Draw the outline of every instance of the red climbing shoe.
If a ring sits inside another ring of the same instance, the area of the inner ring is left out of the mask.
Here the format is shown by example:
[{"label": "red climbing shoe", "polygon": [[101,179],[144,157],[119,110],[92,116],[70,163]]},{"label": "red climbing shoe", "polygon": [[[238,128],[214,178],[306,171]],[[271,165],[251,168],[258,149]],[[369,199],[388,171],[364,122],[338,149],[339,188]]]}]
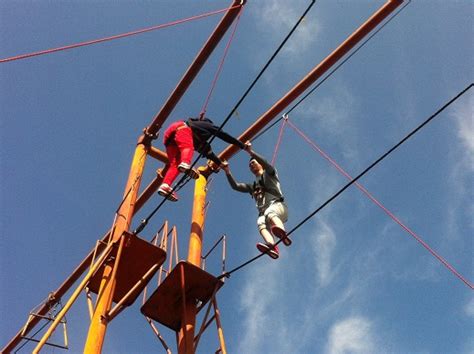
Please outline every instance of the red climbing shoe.
[{"label": "red climbing shoe", "polygon": [[186,174],[187,175],[191,178],[194,179],[198,179],[199,177],[199,172],[196,170],[191,168],[191,167],[188,163],[184,162],[181,162],[178,166],[178,170],[182,173]]},{"label": "red climbing shoe", "polygon": [[284,245],[286,246],[290,246],[292,243],[291,239],[288,236],[285,230],[275,225],[274,224],[271,228],[271,233],[280,239],[281,239]]},{"label": "red climbing shoe", "polygon": [[159,187],[158,192],[159,194],[164,197],[171,201],[175,202],[178,200],[178,196],[177,195],[168,184],[164,183]]},{"label": "red climbing shoe", "polygon": [[279,254],[278,247],[276,246],[271,245],[258,242],[256,245],[257,248],[260,252],[268,254],[272,259],[277,259],[279,258]]}]

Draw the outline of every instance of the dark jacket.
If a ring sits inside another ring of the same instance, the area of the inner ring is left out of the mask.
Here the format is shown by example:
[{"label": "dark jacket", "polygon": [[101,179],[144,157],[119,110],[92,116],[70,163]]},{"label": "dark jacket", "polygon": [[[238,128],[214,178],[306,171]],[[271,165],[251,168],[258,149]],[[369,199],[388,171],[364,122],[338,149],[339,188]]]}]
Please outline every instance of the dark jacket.
[{"label": "dark jacket", "polygon": [[233,144],[243,149],[246,147],[243,143],[222,130],[219,131],[219,127],[213,124],[211,120],[207,118],[200,119],[198,118],[189,118],[185,123],[192,129],[193,135],[193,141],[196,152],[197,151],[207,158],[211,160],[219,166],[221,163],[220,159],[214,154],[208,141],[213,135],[228,143]]}]

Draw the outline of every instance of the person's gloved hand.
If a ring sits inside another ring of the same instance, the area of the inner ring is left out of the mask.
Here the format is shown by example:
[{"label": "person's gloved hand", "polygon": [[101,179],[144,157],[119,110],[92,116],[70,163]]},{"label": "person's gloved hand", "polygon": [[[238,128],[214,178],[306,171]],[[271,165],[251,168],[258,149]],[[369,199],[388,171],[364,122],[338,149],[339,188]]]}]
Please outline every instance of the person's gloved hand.
[{"label": "person's gloved hand", "polygon": [[223,169],[226,174],[229,174],[230,173],[230,169],[229,164],[226,160],[222,161],[222,163],[220,167]]},{"label": "person's gloved hand", "polygon": [[207,163],[208,167],[210,168],[213,173],[218,173],[220,169],[220,165],[219,167],[214,161],[210,160]]}]

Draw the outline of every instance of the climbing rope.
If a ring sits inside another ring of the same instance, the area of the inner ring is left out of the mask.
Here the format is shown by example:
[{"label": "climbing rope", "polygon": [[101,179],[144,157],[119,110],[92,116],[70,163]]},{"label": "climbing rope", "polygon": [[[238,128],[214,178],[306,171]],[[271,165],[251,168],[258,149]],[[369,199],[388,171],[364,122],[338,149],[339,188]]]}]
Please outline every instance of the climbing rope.
[{"label": "climbing rope", "polygon": [[[222,130],[225,125],[230,119],[237,109],[253,88],[260,78],[277,55],[297,28],[314,4],[316,0],[312,0],[310,4],[304,12],[291,30],[268,61],[243,95],[225,119],[219,128],[216,134]],[[214,133],[209,142],[209,144],[216,138]]]},{"label": "climbing rope", "polygon": [[[391,212],[365,188],[360,183],[354,182],[355,186],[362,192],[375,204],[380,208],[394,221],[400,226],[427,250],[436,258],[449,270],[462,281],[467,285],[472,288],[472,285],[446,260],[429,246],[422,238],[413,231]],[[343,175],[348,179],[352,181],[352,177],[327,154],[317,145],[312,141],[287,118],[288,125],[297,133],[316,151],[328,161]]]},{"label": "climbing rope", "polygon": [[382,25],[364,41],[350,54],[340,63],[332,70],[319,82],[306,94],[289,109],[286,113],[287,116],[290,113],[318,88],[330,77],[343,65],[351,58],[372,39],[376,35],[389,23],[403,10],[412,2],[410,0],[401,8]]},{"label": "climbing rope", "polygon": [[[276,56],[280,51],[297,28],[314,4],[316,0],[312,0],[310,4],[296,23],[282,42],[247,89],[220,126],[217,132],[220,132],[224,126],[236,111],[237,109],[247,96],[250,92]],[[145,228],[149,221],[156,213],[167,200],[168,194],[158,205],[146,218],[142,220],[139,226],[135,229],[133,233],[138,234]],[[181,188],[181,185],[185,179],[187,175],[183,175],[178,182],[173,190],[177,190],[177,188]],[[201,158],[202,154],[198,154],[200,155],[192,162],[191,169],[196,165],[197,161]],[[209,145],[214,139],[216,134],[213,134],[209,142]]]},{"label": "climbing rope", "polygon": [[209,102],[216,85],[218,79],[222,70],[224,62],[226,58],[231,44],[233,39],[241,17],[244,7],[242,6],[235,22],[233,30],[226,45],[223,56],[216,72],[209,92],[201,110],[199,117],[202,118],[205,116]]},{"label": "climbing rope", "polygon": [[364,41],[343,60],[320,81],[306,94],[296,103],[284,114],[270,125],[268,126],[253,138],[252,141],[256,140],[263,135],[281,121],[284,117],[288,115],[319,87],[341,67],[351,58],[364,46],[377,34],[390,22],[404,9],[412,2],[410,0],[391,17],[372,34]]},{"label": "climbing rope", "polygon": [[0,63],[3,63],[33,57],[76,48],[95,44],[113,40],[122,38],[169,27],[183,23],[211,16],[217,14],[218,14],[238,7],[242,5],[237,5],[232,7],[214,11],[198,15],[193,16],[188,18],[178,20],[167,23],[125,33],[107,37],[78,43],[50,49],[25,54],[2,59],[0,59]]},{"label": "climbing rope", "polygon": [[[288,237],[292,234],[325,207],[329,204],[353,184],[354,184],[363,176],[395,150],[425,126],[429,123],[449,106],[470,89],[474,86],[474,84],[472,83],[464,89],[440,108],[417,127],[408,134],[396,144],[371,164],[367,168],[354,178],[315,210],[311,213],[288,232]],[[252,263],[265,254],[260,252],[260,254],[252,258],[222,275],[218,278],[228,277],[235,272]],[[460,278],[469,288],[474,289],[474,286],[468,281],[461,276]],[[283,241],[279,240],[276,244],[277,245]]]},{"label": "climbing rope", "polygon": [[286,115],[285,117],[279,131],[277,142],[275,146],[273,155],[271,161],[271,165],[273,166],[276,159],[276,156],[280,146],[283,134],[284,129],[286,125],[288,119]]}]

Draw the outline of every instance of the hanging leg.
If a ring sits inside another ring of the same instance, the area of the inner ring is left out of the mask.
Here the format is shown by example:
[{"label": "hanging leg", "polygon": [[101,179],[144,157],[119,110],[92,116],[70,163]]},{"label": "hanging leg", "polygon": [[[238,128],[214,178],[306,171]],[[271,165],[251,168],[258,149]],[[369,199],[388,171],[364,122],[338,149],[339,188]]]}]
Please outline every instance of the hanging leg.
[{"label": "hanging leg", "polygon": [[268,231],[267,226],[265,220],[265,216],[259,216],[257,222],[260,234],[265,242],[263,243],[257,243],[256,246],[259,251],[268,255],[273,259],[277,259],[279,256],[279,252],[278,248],[275,244],[274,238],[273,238],[272,234]]},{"label": "hanging leg", "polygon": [[272,234],[281,239],[283,243],[287,246],[291,245],[292,242],[285,231],[284,222],[286,222],[288,218],[288,213],[287,208],[285,204],[281,202],[277,202],[270,205],[267,209],[264,214],[266,219],[266,224],[270,229]]},{"label": "hanging leg", "polygon": [[195,179],[199,178],[199,172],[191,168],[191,162],[194,152],[194,146],[192,132],[191,128],[187,127],[176,131],[175,140],[180,152],[180,159],[178,167],[179,171],[188,175],[190,178]]},{"label": "hanging leg", "polygon": [[172,185],[176,178],[179,174],[178,166],[178,162],[180,158],[179,154],[179,150],[177,146],[174,142],[170,142],[166,147],[169,162],[166,173],[160,186],[158,190],[158,193],[163,196],[168,198],[171,201],[177,201],[178,197],[176,193],[172,190]]}]

